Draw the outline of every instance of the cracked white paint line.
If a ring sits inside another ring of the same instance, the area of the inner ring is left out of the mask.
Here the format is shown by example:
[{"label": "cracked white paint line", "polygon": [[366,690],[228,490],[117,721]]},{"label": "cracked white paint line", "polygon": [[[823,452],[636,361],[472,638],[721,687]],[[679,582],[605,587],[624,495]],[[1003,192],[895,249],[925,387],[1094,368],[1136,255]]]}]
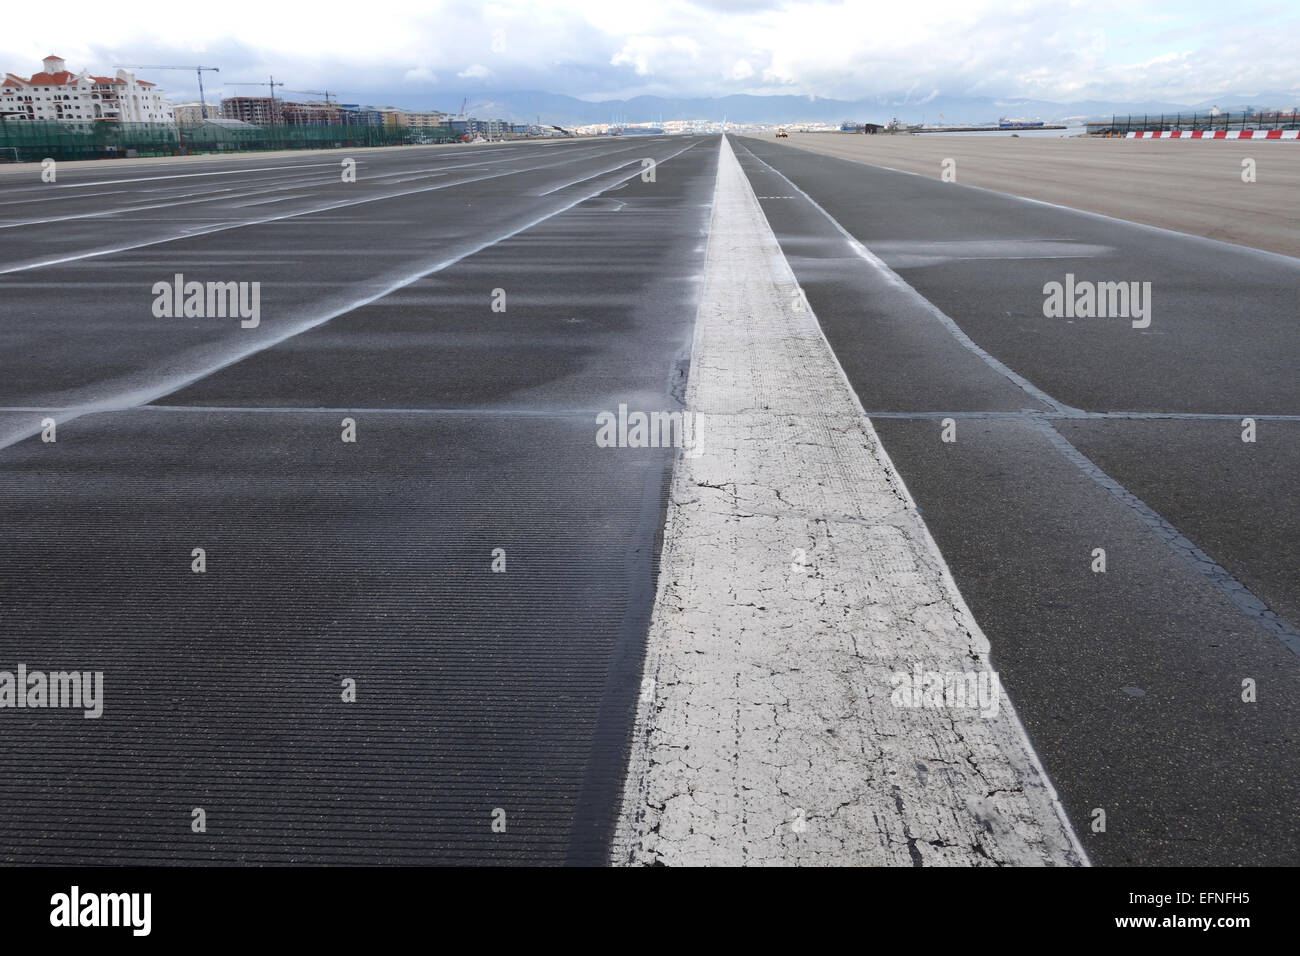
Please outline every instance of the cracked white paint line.
[{"label": "cracked white paint line", "polygon": [[618,864],[1072,865],[1088,862],[1006,696],[992,718],[970,708],[894,706],[895,673],[989,674],[989,647],[807,305],[797,310],[797,283],[729,143],[723,139],[687,397],[688,407],[704,420],[701,445],[680,457],[674,474],[633,747],[612,854]]}]

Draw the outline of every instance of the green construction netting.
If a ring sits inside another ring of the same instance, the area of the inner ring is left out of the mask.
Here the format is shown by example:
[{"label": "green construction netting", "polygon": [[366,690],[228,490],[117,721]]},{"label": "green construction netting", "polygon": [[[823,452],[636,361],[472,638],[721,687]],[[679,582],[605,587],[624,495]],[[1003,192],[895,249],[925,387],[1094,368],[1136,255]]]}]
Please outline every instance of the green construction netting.
[{"label": "green construction netting", "polygon": [[239,126],[207,122],[192,126],[160,124],[38,122],[0,119],[0,162],[36,162],[44,159],[75,160],[138,156],[156,156],[235,151],[344,148],[453,142],[455,136],[449,130],[374,126]]}]

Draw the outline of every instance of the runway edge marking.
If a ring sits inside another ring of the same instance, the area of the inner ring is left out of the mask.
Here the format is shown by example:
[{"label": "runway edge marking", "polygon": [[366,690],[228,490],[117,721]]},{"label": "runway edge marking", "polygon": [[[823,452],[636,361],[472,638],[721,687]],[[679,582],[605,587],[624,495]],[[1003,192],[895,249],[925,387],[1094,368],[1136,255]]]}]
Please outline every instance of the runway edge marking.
[{"label": "runway edge marking", "polygon": [[1010,702],[1003,696],[994,715],[965,708],[898,705],[894,676],[923,672],[990,675],[988,645],[812,313],[800,300],[796,280],[727,139],[723,138],[687,394],[699,442],[679,457],[674,471],[634,735],[611,859],[616,864],[1086,865],[1088,860]]}]

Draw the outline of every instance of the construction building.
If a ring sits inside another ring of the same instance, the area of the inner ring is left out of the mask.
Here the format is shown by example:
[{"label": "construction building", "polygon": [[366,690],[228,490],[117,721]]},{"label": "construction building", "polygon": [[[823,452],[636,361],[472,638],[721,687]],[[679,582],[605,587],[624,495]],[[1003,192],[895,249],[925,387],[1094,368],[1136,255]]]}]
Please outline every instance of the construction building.
[{"label": "construction building", "polygon": [[305,103],[293,102],[285,102],[282,106],[282,117],[284,125],[299,126],[340,125],[341,121],[338,107],[334,104],[314,101]]},{"label": "construction building", "polygon": [[283,102],[280,98],[266,97],[241,97],[225,97],[221,102],[221,118],[231,119],[258,126],[267,125],[279,125],[283,123]]}]

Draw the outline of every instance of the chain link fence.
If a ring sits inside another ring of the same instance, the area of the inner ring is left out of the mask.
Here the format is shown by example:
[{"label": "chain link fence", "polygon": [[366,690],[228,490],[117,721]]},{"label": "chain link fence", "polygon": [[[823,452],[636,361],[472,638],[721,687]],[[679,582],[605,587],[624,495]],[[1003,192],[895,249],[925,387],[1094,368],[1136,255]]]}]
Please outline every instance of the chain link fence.
[{"label": "chain link fence", "polygon": [[1293,111],[1259,111],[1253,110],[1214,113],[1134,114],[1123,116],[1114,115],[1110,121],[1087,122],[1087,132],[1092,135],[1124,137],[1128,132],[1161,132],[1179,130],[1193,131],[1197,130],[1206,131],[1300,129],[1300,112]]}]

